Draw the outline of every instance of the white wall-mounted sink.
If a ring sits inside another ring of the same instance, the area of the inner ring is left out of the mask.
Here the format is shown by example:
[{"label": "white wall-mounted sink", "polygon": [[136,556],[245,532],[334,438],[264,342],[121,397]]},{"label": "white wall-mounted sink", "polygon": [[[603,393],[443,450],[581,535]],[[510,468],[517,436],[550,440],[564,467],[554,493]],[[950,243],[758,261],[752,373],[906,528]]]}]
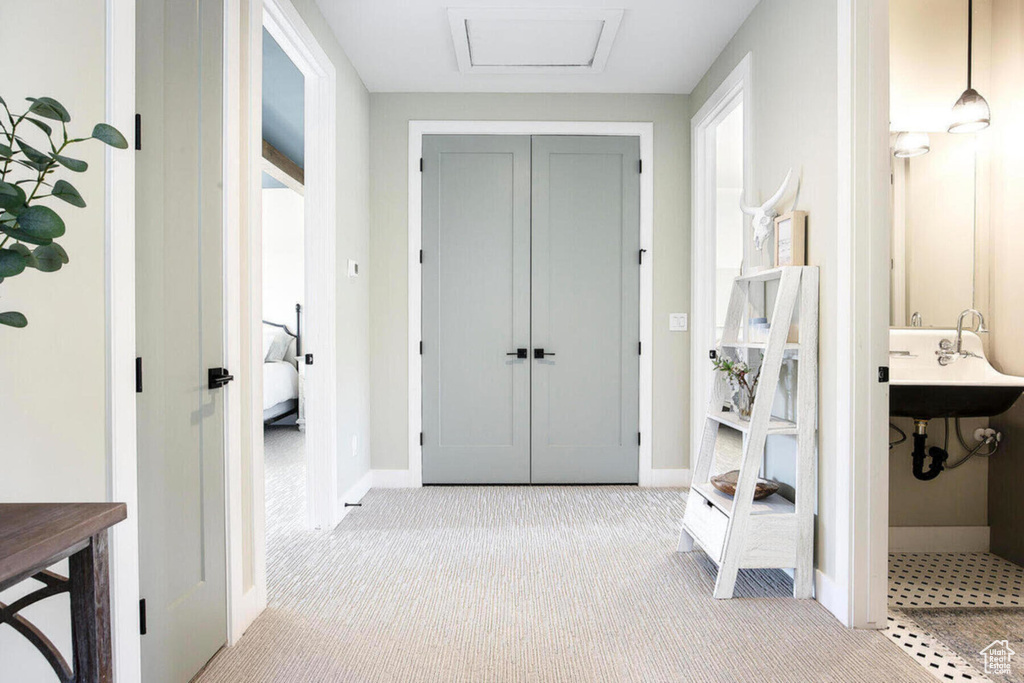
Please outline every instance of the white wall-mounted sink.
[{"label": "white wall-mounted sink", "polygon": [[939,364],[940,342],[945,339],[956,340],[956,330],[925,328],[892,328],[890,332],[890,413],[895,416],[925,419],[937,417],[987,417],[1007,411],[1024,391],[1024,378],[1001,374],[986,360],[980,336],[965,330],[962,336],[962,350],[977,356],[962,356],[947,365]]}]

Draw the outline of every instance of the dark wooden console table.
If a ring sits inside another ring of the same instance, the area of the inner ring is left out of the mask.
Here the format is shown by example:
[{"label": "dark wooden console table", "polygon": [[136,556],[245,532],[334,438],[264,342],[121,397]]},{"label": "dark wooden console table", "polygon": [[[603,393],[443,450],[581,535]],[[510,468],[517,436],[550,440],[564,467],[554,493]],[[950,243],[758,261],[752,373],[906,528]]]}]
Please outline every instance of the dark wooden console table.
[{"label": "dark wooden console table", "polygon": [[[8,605],[0,602],[0,625],[8,624],[37,648],[53,669],[61,683],[109,683],[112,679],[107,542],[107,529],[126,518],[126,506],[122,503],[49,503],[45,504],[0,504],[0,592],[30,577],[39,581],[43,586]],[[49,639],[33,624],[18,614],[20,610],[43,599],[64,592],[70,592],[73,651],[73,670]],[[65,578],[45,568],[65,558],[69,558],[69,576]]]}]

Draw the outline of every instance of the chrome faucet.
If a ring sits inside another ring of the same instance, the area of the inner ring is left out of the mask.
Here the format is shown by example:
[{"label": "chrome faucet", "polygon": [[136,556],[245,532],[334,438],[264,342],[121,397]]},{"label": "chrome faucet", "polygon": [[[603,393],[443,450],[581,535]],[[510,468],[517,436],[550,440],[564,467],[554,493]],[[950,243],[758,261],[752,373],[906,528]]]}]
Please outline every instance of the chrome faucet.
[{"label": "chrome faucet", "polygon": [[974,331],[978,334],[989,332],[985,326],[984,317],[981,312],[972,307],[961,312],[957,324],[955,340],[944,339],[939,342],[940,349],[936,353],[940,365],[945,366],[950,364],[962,357],[982,357],[972,352],[963,351],[962,344],[963,324],[965,317],[969,315],[977,317],[979,322]]}]

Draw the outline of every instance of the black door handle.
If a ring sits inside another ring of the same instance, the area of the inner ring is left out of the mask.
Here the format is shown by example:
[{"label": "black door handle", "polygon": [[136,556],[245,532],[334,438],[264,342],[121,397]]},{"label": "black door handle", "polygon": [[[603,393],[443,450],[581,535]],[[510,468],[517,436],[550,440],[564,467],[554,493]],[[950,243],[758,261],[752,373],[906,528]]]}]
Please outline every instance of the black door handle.
[{"label": "black door handle", "polygon": [[208,371],[208,375],[209,389],[216,389],[225,385],[235,378],[224,368],[210,368]]},{"label": "black door handle", "polygon": [[556,354],[551,352],[547,352],[542,348],[534,348],[534,359],[543,359],[549,356],[555,356]]},{"label": "black door handle", "polygon": [[524,348],[518,348],[515,352],[511,352],[506,354],[508,356],[513,356],[519,359],[528,359],[528,349]]}]

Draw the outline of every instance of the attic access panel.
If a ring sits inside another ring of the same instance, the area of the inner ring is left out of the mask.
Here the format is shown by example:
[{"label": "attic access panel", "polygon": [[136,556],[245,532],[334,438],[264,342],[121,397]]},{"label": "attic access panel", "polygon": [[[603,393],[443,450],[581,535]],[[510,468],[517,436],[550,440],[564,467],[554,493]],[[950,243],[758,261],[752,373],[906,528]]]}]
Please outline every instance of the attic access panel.
[{"label": "attic access panel", "polygon": [[449,9],[448,14],[459,70],[463,73],[498,74],[530,74],[601,73],[604,69],[623,14],[622,9],[553,9],[541,8],[519,9],[482,9]]}]

